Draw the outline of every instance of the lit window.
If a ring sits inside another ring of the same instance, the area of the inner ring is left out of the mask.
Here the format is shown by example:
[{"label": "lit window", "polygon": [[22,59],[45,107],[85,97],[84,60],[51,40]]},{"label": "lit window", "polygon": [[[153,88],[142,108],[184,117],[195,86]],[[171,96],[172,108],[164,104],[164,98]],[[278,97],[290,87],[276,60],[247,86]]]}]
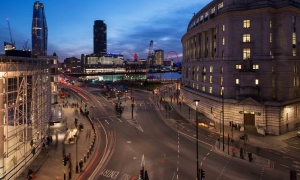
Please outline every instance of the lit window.
[{"label": "lit window", "polygon": [[239,84],[239,79],[236,79],[236,84]]},{"label": "lit window", "polygon": [[271,68],[272,73],[276,72],[275,71],[274,67]]},{"label": "lit window", "polygon": [[292,44],[295,45],[296,45],[296,32],[293,32],[292,35]]},{"label": "lit window", "polygon": [[296,56],[296,48],[293,48],[292,51],[292,55],[295,56]]},{"label": "lit window", "polygon": [[250,28],[250,20],[244,20],[243,23],[243,28]]},{"label": "lit window", "polygon": [[225,25],[222,25],[222,30],[224,33],[225,29]]},{"label": "lit window", "polygon": [[236,69],[242,69],[242,65],[236,65]]},{"label": "lit window", "polygon": [[220,85],[223,85],[223,77],[221,75],[220,80]]},{"label": "lit window", "polygon": [[275,78],[272,78],[272,87],[275,87]]},{"label": "lit window", "polygon": [[270,28],[272,28],[272,21],[270,21]]},{"label": "lit window", "polygon": [[259,80],[257,79],[255,79],[255,85],[258,85],[259,84]]},{"label": "lit window", "polygon": [[222,44],[225,45],[225,37],[222,37]]},{"label": "lit window", "polygon": [[297,73],[297,66],[294,66],[294,73]]},{"label": "lit window", "polygon": [[206,12],[204,17],[207,18],[208,16],[208,11]]},{"label": "lit window", "polygon": [[213,78],[214,77],[210,76],[210,83],[212,83]]},{"label": "lit window", "polygon": [[197,71],[199,71],[199,66],[197,66]]},{"label": "lit window", "polygon": [[197,82],[198,80],[199,75],[197,73],[196,78]]},{"label": "lit window", "polygon": [[250,42],[250,34],[243,34],[243,42]]},{"label": "lit window", "polygon": [[273,55],[272,48],[270,50],[270,56],[272,56]]},{"label": "lit window", "polygon": [[213,72],[213,66],[210,66],[210,72]]},{"label": "lit window", "polygon": [[205,92],[205,86],[202,85],[201,89],[203,89],[201,90]]},{"label": "lit window", "polygon": [[204,20],[203,19],[203,15],[200,16],[200,21]]},{"label": "lit window", "polygon": [[258,64],[254,64],[253,67],[253,69],[259,69],[259,65]]},{"label": "lit window", "polygon": [[215,7],[211,9],[211,14],[214,14],[215,12]]},{"label": "lit window", "polygon": [[223,8],[223,2],[219,4],[218,5],[218,10],[222,8]]},{"label": "lit window", "polygon": [[194,85],[196,84],[192,83],[192,87],[194,88]]},{"label": "lit window", "polygon": [[250,58],[250,48],[244,48],[243,51],[243,59],[246,60]]},{"label": "lit window", "polygon": [[202,78],[202,82],[206,82],[206,75],[203,75]]},{"label": "lit window", "polygon": [[270,33],[270,43],[272,43],[272,33]]},{"label": "lit window", "polygon": [[209,93],[212,94],[212,87],[209,87]]},{"label": "lit window", "polygon": [[198,89],[198,85],[197,83],[196,89]]},{"label": "lit window", "polygon": [[223,67],[220,67],[220,73],[223,73]]}]

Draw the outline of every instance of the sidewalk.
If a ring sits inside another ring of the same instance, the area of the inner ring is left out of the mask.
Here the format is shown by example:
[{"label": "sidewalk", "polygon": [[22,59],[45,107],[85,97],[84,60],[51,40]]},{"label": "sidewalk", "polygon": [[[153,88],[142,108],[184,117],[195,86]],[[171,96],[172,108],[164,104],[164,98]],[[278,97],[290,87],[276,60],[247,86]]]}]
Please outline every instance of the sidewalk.
[{"label": "sidewalk", "polygon": [[[72,103],[77,103],[77,99],[72,96],[72,93],[70,98],[63,99],[59,99],[57,105],[55,105],[55,108],[62,108],[62,123],[55,123],[52,127],[51,125],[48,132],[48,136],[52,136],[53,141],[52,144],[49,144],[48,153],[39,151],[34,155],[37,156],[29,166],[21,173],[17,179],[24,180],[27,176],[28,170],[31,169],[35,172],[37,180],[43,180],[64,179],[64,173],[67,180],[70,173],[72,178],[72,179],[76,179],[80,174],[76,172],[76,136],[74,137],[76,130],[74,121],[76,117],[78,120],[78,124],[83,123],[85,129],[79,132],[77,140],[77,159],[78,163],[82,158],[84,161],[84,155],[87,155],[87,149],[88,151],[94,138],[92,126],[87,117],[75,112],[75,107],[71,108]],[[63,167],[63,152],[64,150],[66,155],[71,155],[70,161]],[[86,162],[83,165],[83,170],[89,162],[91,158],[86,158]],[[63,100],[65,104],[68,100],[68,106],[63,107]],[[69,173],[69,165],[71,161],[72,166]],[[47,140],[44,140],[46,145]],[[67,136],[65,139],[65,134]],[[64,145],[62,144],[64,141]]]}]

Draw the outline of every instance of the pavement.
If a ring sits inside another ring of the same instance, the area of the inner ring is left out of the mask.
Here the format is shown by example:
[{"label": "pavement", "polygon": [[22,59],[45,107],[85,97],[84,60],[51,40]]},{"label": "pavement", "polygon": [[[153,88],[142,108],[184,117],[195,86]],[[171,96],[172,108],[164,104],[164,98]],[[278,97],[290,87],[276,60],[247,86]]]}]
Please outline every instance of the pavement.
[{"label": "pavement", "polygon": [[[63,99],[58,99],[58,104],[57,104],[51,108],[62,108],[62,119],[61,123],[55,123],[52,127],[51,125],[48,132],[48,136],[52,136],[53,142],[48,147],[48,152],[43,151],[42,152],[40,148],[34,156],[36,156],[30,165],[26,167],[24,171],[15,179],[19,180],[28,179],[27,174],[30,168],[34,171],[36,176],[35,179],[40,180],[50,180],[57,179],[61,180],[65,178],[67,179],[71,176],[72,179],[77,179],[81,173],[76,173],[76,138],[75,134],[77,134],[77,162],[86,159],[86,160],[83,164],[83,170],[89,162],[93,154],[93,150],[89,156],[89,158],[87,157],[88,151],[94,140],[94,133],[93,129],[92,124],[89,118],[79,113],[81,112],[76,113],[75,111],[80,109],[70,106],[74,103],[78,103],[76,98],[71,95],[70,97]],[[78,120],[78,126],[81,122],[84,126],[83,130],[76,132],[76,127],[74,121],[76,117]],[[63,153],[71,156],[70,161],[63,167]],[[68,106],[62,106],[67,103],[68,101]],[[72,166],[70,169],[69,167],[71,161]],[[46,139],[45,142],[46,145]]]},{"label": "pavement", "polygon": [[[76,173],[76,141],[69,141],[64,137],[67,136],[74,135],[75,124],[73,119],[77,118],[79,123],[84,123],[84,129],[79,133],[77,141],[77,153],[78,155],[77,160],[78,162],[86,156],[86,161],[83,165],[83,170],[90,161],[93,151],[88,159],[87,157],[87,152],[93,142],[93,129],[92,124],[89,118],[78,113],[75,113],[75,108],[70,107],[72,103],[79,103],[77,97],[71,97],[64,99],[59,99],[57,104],[54,108],[62,108],[62,123],[55,123],[55,125],[50,127],[48,135],[52,135],[53,142],[49,146],[48,153],[39,151],[34,155],[36,156],[32,163],[27,167],[25,169],[16,179],[25,179],[27,176],[28,170],[31,169],[36,173],[36,179],[48,180],[61,179],[68,178],[71,173],[71,179],[77,179],[81,173]],[[248,139],[247,144],[251,144],[252,146],[277,150],[288,146],[284,141],[295,136],[296,132],[293,131],[279,136],[263,136],[253,132],[248,133]],[[194,124],[196,119],[191,117],[197,112],[190,108],[183,102],[180,104],[173,100],[171,101],[170,97],[165,96],[165,101],[168,101],[174,110],[180,113],[184,118]],[[221,151],[222,143],[217,141],[216,142],[214,147],[217,152],[233,157],[240,158],[240,151],[236,149],[234,155],[232,151],[232,147],[239,148],[233,145],[229,147],[230,151]],[[244,135],[244,133],[234,129],[228,125],[224,125],[224,133],[225,135],[233,133],[235,142],[236,145],[241,143],[240,137]],[[213,121],[215,125],[207,128],[207,130],[217,133],[220,133],[220,124],[216,121],[200,115],[199,119],[203,122],[209,123]],[[253,163],[272,168],[272,162],[269,160],[259,156],[253,152]],[[124,105],[125,107],[122,116],[126,119],[132,119],[132,115],[130,106],[132,105],[129,99]],[[69,162],[66,167],[62,165],[63,149],[65,149],[66,155],[71,154],[71,161],[73,165],[69,170]],[[90,87],[85,90],[91,91],[90,92],[99,90],[100,89]],[[118,98],[108,100],[113,104],[117,102]],[[175,92],[175,85],[169,85],[168,88],[173,87],[173,89],[170,93]],[[136,119],[137,113],[135,109],[133,119]],[[68,101],[68,106],[63,107],[63,104]],[[148,93],[152,95],[152,92],[144,91]],[[246,156],[243,160],[249,160]],[[224,146],[228,149],[226,142]],[[67,125],[68,131],[66,128]]]}]

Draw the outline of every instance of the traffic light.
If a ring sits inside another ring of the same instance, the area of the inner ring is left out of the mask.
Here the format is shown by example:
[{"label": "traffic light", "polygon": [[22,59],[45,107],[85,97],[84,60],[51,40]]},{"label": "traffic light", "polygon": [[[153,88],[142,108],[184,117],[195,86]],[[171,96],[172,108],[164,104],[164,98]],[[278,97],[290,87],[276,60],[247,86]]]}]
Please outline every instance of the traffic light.
[{"label": "traffic light", "polygon": [[62,165],[65,166],[66,166],[66,157],[64,156],[62,161]]},{"label": "traffic light", "polygon": [[149,179],[147,171],[145,171],[145,179],[143,180],[149,180]]},{"label": "traffic light", "polygon": [[134,104],[134,97],[131,97],[132,104]]},{"label": "traffic light", "polygon": [[143,170],[140,170],[139,180],[144,180],[144,176],[143,178],[144,174],[143,176]]},{"label": "traffic light", "polygon": [[201,178],[199,179],[203,180],[201,179],[205,178],[205,171],[202,169],[200,169],[200,174],[201,172],[200,176]]}]

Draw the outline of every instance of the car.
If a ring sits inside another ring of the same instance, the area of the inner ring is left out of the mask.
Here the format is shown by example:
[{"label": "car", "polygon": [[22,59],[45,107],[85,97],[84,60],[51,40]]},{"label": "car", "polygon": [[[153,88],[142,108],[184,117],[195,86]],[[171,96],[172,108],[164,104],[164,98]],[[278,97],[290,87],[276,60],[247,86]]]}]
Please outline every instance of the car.
[{"label": "car", "polygon": [[299,138],[300,136],[300,130],[298,130],[297,135]]}]

